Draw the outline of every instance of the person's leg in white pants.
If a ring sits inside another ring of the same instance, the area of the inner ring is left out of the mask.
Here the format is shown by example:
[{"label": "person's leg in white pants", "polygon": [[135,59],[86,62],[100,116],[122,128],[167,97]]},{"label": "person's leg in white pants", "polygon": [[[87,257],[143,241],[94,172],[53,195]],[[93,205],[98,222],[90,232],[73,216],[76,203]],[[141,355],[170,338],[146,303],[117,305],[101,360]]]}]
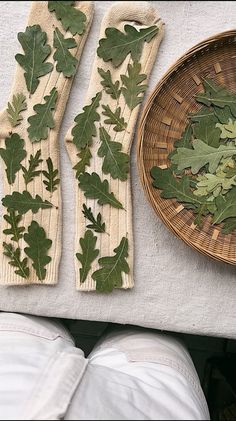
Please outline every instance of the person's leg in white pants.
[{"label": "person's leg in white pants", "polygon": [[168,336],[137,329],[120,331],[103,338],[86,360],[81,350],[76,348],[68,332],[59,324],[47,319],[8,313],[0,313],[0,419],[35,419],[42,420],[55,419],[78,420],[92,419],[96,420],[147,419],[161,420],[168,419],[204,420],[209,418],[208,408],[195,370],[189,354],[179,342]]}]

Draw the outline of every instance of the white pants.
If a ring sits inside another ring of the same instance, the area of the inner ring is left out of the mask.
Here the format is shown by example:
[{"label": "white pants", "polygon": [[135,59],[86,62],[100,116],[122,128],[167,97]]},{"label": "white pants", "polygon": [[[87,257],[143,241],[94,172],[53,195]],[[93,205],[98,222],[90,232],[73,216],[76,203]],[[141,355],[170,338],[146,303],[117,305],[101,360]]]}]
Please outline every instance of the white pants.
[{"label": "white pants", "polygon": [[120,331],[102,339],[86,360],[82,351],[74,346],[73,340],[62,325],[47,319],[10,313],[0,313],[0,420],[58,420],[63,418],[69,420],[208,420],[209,416],[207,405],[194,367],[190,357],[183,345],[166,335],[152,333],[137,329]]}]

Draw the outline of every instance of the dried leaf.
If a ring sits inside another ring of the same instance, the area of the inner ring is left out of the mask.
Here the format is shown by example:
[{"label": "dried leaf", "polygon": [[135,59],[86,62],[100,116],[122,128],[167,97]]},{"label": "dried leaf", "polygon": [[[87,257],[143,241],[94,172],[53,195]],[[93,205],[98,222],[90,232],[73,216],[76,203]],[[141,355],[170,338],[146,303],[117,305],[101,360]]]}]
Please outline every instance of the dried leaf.
[{"label": "dried leaf", "polygon": [[102,218],[101,213],[98,213],[97,217],[95,218],[92,212],[91,208],[87,208],[87,207],[84,203],[83,206],[83,210],[82,212],[87,219],[92,223],[88,225],[85,226],[88,228],[93,230],[98,233],[105,233],[105,224],[106,223],[102,222]]},{"label": "dried leaf", "polygon": [[108,117],[104,122],[105,124],[109,124],[115,126],[113,127],[114,131],[119,132],[123,131],[127,128],[127,124],[124,119],[125,118],[121,117],[121,108],[119,107],[113,112],[110,107],[109,105],[102,105],[103,110],[105,110],[101,113],[106,117]]},{"label": "dried leaf", "polygon": [[6,166],[6,171],[8,182],[11,186],[15,182],[16,174],[21,168],[21,162],[25,158],[27,154],[24,148],[24,140],[20,138],[19,134],[14,133],[9,137],[5,139],[5,149],[1,148],[0,151],[0,155],[4,162]]},{"label": "dried leaf", "polygon": [[2,205],[8,209],[17,211],[20,215],[27,213],[30,209],[33,213],[37,213],[40,209],[48,209],[52,207],[53,205],[49,202],[47,200],[43,201],[43,199],[38,195],[35,196],[35,198],[27,191],[23,191],[23,193],[18,192],[14,192],[10,195],[6,195],[2,200]]},{"label": "dried leaf", "polygon": [[86,230],[84,238],[80,238],[80,244],[82,252],[83,253],[77,253],[76,256],[77,258],[80,262],[82,266],[80,269],[80,283],[84,283],[91,268],[91,266],[93,262],[97,257],[99,253],[99,249],[95,249],[97,238],[90,230]]},{"label": "dried leaf", "polygon": [[196,100],[208,106],[213,105],[214,105],[220,108],[224,108],[225,106],[229,107],[234,117],[236,117],[236,94],[227,90],[226,88],[221,85],[216,85],[213,81],[209,79],[205,79],[203,82],[203,85],[205,89],[205,93],[200,93],[196,95]]},{"label": "dried leaf", "polygon": [[96,290],[99,292],[111,292],[115,288],[121,288],[123,283],[122,272],[128,274],[130,270],[126,259],[128,256],[128,238],[123,237],[118,247],[114,249],[115,256],[109,256],[100,258],[98,262],[101,268],[93,273],[92,277],[96,283]]},{"label": "dried leaf", "polygon": [[28,118],[29,125],[28,129],[29,137],[32,143],[47,139],[48,137],[49,129],[55,128],[55,124],[52,112],[55,108],[58,96],[56,88],[53,88],[50,93],[51,94],[44,97],[45,104],[36,104],[33,108],[36,114]]},{"label": "dried leaf", "polygon": [[25,242],[30,246],[25,248],[24,251],[28,257],[32,260],[33,264],[32,265],[35,270],[39,280],[44,280],[46,276],[46,271],[45,266],[49,264],[52,259],[48,255],[48,251],[52,245],[52,241],[46,237],[45,231],[36,221],[32,221],[28,229],[28,233],[25,234],[24,237]]},{"label": "dried leaf", "polygon": [[39,78],[51,72],[53,68],[53,64],[45,61],[51,53],[51,47],[47,43],[47,35],[45,31],[44,33],[39,25],[32,26],[28,26],[23,34],[22,32],[18,34],[18,39],[22,46],[25,55],[21,54],[18,54],[15,56],[16,60],[19,64],[25,71],[24,75],[28,91],[32,94],[35,92],[39,84]]},{"label": "dried leaf", "polygon": [[123,209],[122,204],[117,200],[112,192],[109,192],[109,185],[107,180],[102,181],[97,173],[93,172],[92,174],[85,172],[79,176],[79,186],[83,192],[84,190],[85,197],[98,200],[98,204],[102,205],[106,204],[110,204],[112,206],[116,208]]},{"label": "dried leaf", "polygon": [[110,70],[105,71],[101,68],[98,68],[98,72],[102,78],[101,84],[104,88],[106,93],[111,96],[111,98],[117,101],[118,101],[119,98],[121,93],[120,87],[120,83],[119,81],[115,81],[113,84],[111,73]]},{"label": "dried leaf", "polygon": [[145,42],[149,43],[152,39],[158,32],[157,26],[153,26],[146,28],[144,28],[139,31],[134,27],[130,25],[124,25],[124,32],[122,32],[116,28],[112,27],[107,28],[105,32],[106,38],[100,39],[97,51],[98,56],[106,62],[111,60],[114,67],[117,67],[121,65],[129,53],[130,55],[134,62],[139,60],[141,56],[144,43]]},{"label": "dried leaf", "polygon": [[78,62],[77,58],[73,56],[69,50],[77,47],[76,41],[72,38],[65,38],[57,27],[54,32],[54,38],[53,45],[56,50],[53,57],[56,62],[57,62],[56,69],[59,73],[62,72],[64,76],[69,78],[75,75]]},{"label": "dried leaf", "polygon": [[220,138],[223,139],[235,139],[236,137],[236,121],[232,121],[231,117],[228,121],[228,123],[226,124],[217,123],[216,126],[218,128],[222,131],[221,132]]},{"label": "dried leaf", "polygon": [[41,174],[41,171],[36,169],[42,161],[44,160],[40,159],[41,155],[41,150],[38,150],[34,157],[31,153],[29,161],[29,165],[28,169],[23,166],[21,166],[23,172],[23,176],[25,181],[26,186],[37,176]]},{"label": "dried leaf", "polygon": [[121,79],[124,86],[122,86],[121,90],[126,102],[126,103],[131,111],[139,104],[142,102],[144,93],[147,89],[147,85],[141,83],[148,78],[146,74],[140,74],[141,68],[141,64],[137,62],[134,62],[133,65],[131,64],[128,65],[128,76],[124,75],[121,75]]},{"label": "dried leaf", "polygon": [[17,270],[15,270],[15,274],[16,274],[24,278],[28,278],[29,276],[29,269],[27,265],[27,258],[25,258],[21,261],[20,257],[21,253],[20,248],[18,248],[14,250],[13,246],[4,242],[3,244],[4,250],[3,254],[10,259],[11,259],[9,263],[12,266],[17,268]]},{"label": "dried leaf", "polygon": [[58,169],[54,169],[52,160],[50,159],[52,158],[48,158],[46,161],[48,169],[48,171],[42,171],[43,174],[46,179],[47,180],[43,180],[43,182],[46,186],[46,190],[52,193],[57,190],[57,186],[59,185],[61,179],[57,178],[59,172]]},{"label": "dried leaf", "polygon": [[121,152],[122,148],[122,143],[112,141],[111,138],[103,126],[99,130],[101,145],[98,151],[98,156],[104,158],[102,168],[103,174],[110,174],[113,179],[118,179],[122,181],[127,180],[129,169],[129,158],[128,154]]},{"label": "dried leaf", "polygon": [[17,214],[16,213],[15,211],[11,210],[10,209],[9,214],[6,214],[3,216],[6,221],[11,227],[2,231],[6,235],[12,235],[11,240],[17,242],[23,237],[23,232],[25,231],[25,227],[21,226],[20,228],[19,225],[19,224],[22,220],[22,216]]},{"label": "dried leaf", "polygon": [[12,99],[12,103],[8,102],[8,106],[7,111],[8,115],[8,119],[11,124],[12,128],[20,124],[23,119],[21,112],[22,112],[27,109],[26,97],[23,93],[19,93],[15,95],[14,94]]},{"label": "dried leaf", "polygon": [[76,1],[48,1],[48,8],[50,12],[55,12],[57,19],[61,21],[63,28],[67,31],[69,30],[73,35],[77,34],[82,35],[85,30],[86,26],[86,15],[82,11],[77,8],[73,7]]},{"label": "dried leaf", "polygon": [[230,218],[227,220],[225,220],[224,225],[222,229],[222,233],[226,235],[232,233],[236,228],[236,218]]},{"label": "dried leaf", "polygon": [[218,167],[219,163],[222,158],[231,157],[236,154],[236,146],[231,144],[225,145],[220,145],[219,148],[214,148],[208,145],[204,142],[199,139],[195,139],[193,142],[193,149],[182,148],[178,148],[176,154],[172,158],[172,163],[177,165],[180,171],[187,168],[191,168],[192,174],[197,174],[201,168],[208,164],[209,164],[209,172],[214,173]]},{"label": "dried leaf", "polygon": [[87,148],[82,149],[77,155],[80,159],[80,160],[73,168],[75,171],[76,169],[76,178],[78,178],[80,174],[85,172],[86,168],[86,167],[90,165],[90,160],[92,156],[92,155],[88,146]]},{"label": "dried leaf", "polygon": [[99,105],[100,101],[102,97],[102,93],[100,91],[92,100],[90,105],[88,105],[83,108],[83,112],[76,116],[75,121],[75,125],[72,130],[73,142],[79,150],[89,146],[91,146],[93,138],[97,135],[95,123],[100,120],[100,115],[96,111]]},{"label": "dried leaf", "polygon": [[210,115],[203,118],[201,119],[199,123],[195,123],[193,126],[193,133],[195,137],[196,138],[201,140],[207,144],[208,145],[216,148],[220,146],[220,142],[221,134],[217,124],[216,124],[218,120],[217,119],[214,115]]},{"label": "dried leaf", "polygon": [[227,106],[223,107],[225,108],[214,107],[214,112],[217,118],[220,122],[220,123],[224,124],[228,123],[229,119],[233,119],[233,115],[232,114],[229,107]]},{"label": "dried leaf", "polygon": [[174,147],[177,148],[182,147],[192,149],[192,137],[193,133],[192,129],[192,125],[189,124],[184,131],[181,138],[174,143]]},{"label": "dried leaf", "polygon": [[233,189],[229,191],[226,195],[222,196],[221,195],[217,197],[215,202],[216,204],[217,209],[215,213],[214,214],[213,222],[214,224],[218,224],[225,220],[229,218],[235,218],[236,216],[236,190],[234,187]]}]

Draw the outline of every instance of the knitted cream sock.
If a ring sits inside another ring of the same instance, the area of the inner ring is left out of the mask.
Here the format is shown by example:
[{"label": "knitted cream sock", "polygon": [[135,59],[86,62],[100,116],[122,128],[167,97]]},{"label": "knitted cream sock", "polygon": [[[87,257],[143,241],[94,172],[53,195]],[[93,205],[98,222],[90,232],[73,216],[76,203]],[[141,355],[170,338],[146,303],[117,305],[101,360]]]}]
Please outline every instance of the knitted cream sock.
[{"label": "knitted cream sock", "polygon": [[[147,81],[155,61],[159,46],[163,36],[163,24],[158,15],[158,11],[147,2],[120,2],[112,6],[104,17],[101,27],[99,48],[95,59],[85,104],[89,106],[75,119],[75,124],[66,136],[66,145],[72,164],[76,171],[77,182],[76,195],[76,232],[75,245],[77,257],[75,258],[76,272],[76,288],[83,291],[93,290],[104,291],[110,291],[114,288],[132,288],[134,283],[133,276],[133,245],[132,222],[132,205],[130,177],[125,170],[127,163],[127,157],[124,153],[129,155],[136,122],[141,102],[137,97],[142,98],[145,88],[142,87]],[[95,192],[88,192],[89,185],[99,183],[98,190],[103,180],[107,180],[109,184],[109,193],[113,192],[116,198],[120,203],[121,210],[108,203],[99,204]],[[126,30],[130,41],[130,33],[135,31],[134,40],[138,33],[132,28],[142,32],[142,40],[138,45],[131,42],[132,56],[125,50],[127,43]],[[123,152],[119,159],[123,162],[122,169],[118,168],[115,161],[111,164],[113,158],[110,146]],[[107,106],[116,114],[110,119],[102,113],[109,112]],[[127,99],[127,93],[125,87],[135,94]],[[91,219],[91,211],[96,221],[98,215],[98,224]],[[105,162],[104,156],[107,152],[109,165]],[[134,86],[128,82],[135,78]],[[88,119],[92,120],[92,125],[86,123]],[[99,176],[90,176],[94,171]],[[111,75],[113,86],[108,80]],[[116,29],[106,31],[110,26]],[[92,156],[89,163],[89,149]],[[100,221],[99,230],[95,229]],[[115,145],[109,141],[121,143]],[[125,25],[132,25],[131,29]],[[82,214],[83,209],[87,217]],[[101,226],[105,222],[105,229]],[[86,150],[88,154],[86,159]]]},{"label": "knitted cream sock", "polygon": [[[2,165],[4,172],[3,204],[2,211],[4,216],[2,220],[0,260],[0,281],[2,285],[56,284],[58,280],[58,269],[61,252],[61,198],[59,178],[58,135],[65,108],[78,62],[91,24],[93,11],[91,2],[74,2],[73,8],[67,1],[72,20],[63,17],[62,2],[33,2],[28,21],[26,32],[19,35],[23,50],[16,56],[17,66],[15,79],[9,101],[14,106],[3,111],[0,115],[0,133]],[[27,108],[20,113],[22,119],[15,125],[13,108],[16,104],[16,99],[22,99],[22,95],[26,98]],[[64,37],[71,41],[65,41],[68,51],[64,46],[64,53],[60,52],[60,57],[54,55],[59,48]],[[71,66],[68,70],[68,59],[63,60],[63,54],[69,51]],[[83,27],[81,30],[75,27],[79,18]],[[31,178],[29,171],[29,160],[31,160]],[[39,105],[34,109],[35,104],[46,104],[46,106]],[[31,118],[39,113],[40,117]],[[54,184],[49,174],[51,171]],[[33,72],[37,74],[36,81]],[[12,114],[12,121],[8,113]],[[27,59],[30,64],[27,68]],[[37,68],[39,62],[41,69]]]}]

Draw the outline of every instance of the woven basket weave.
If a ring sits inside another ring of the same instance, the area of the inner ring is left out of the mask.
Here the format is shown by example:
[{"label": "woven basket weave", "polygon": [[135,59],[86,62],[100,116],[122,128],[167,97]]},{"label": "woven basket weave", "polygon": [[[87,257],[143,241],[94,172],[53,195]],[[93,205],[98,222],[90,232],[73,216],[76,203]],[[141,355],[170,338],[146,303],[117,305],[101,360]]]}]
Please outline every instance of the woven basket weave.
[{"label": "woven basket weave", "polygon": [[187,116],[201,108],[201,104],[196,103],[194,96],[197,92],[203,91],[202,78],[209,77],[219,84],[223,84],[228,88],[236,92],[236,30],[220,33],[200,43],[190,50],[174,64],[157,85],[144,110],[138,130],[138,147],[137,151],[139,171],[142,183],[149,200],[155,211],[169,229],[186,243],[198,251],[215,259],[236,265],[236,232],[228,235],[221,234],[221,225],[213,226],[210,217],[205,217],[201,229],[194,225],[194,213],[184,208],[176,200],[162,199],[159,190],[152,187],[152,179],[149,172],[154,165],[165,169],[170,163],[166,156],[173,150],[173,143],[180,138],[188,122]]}]

